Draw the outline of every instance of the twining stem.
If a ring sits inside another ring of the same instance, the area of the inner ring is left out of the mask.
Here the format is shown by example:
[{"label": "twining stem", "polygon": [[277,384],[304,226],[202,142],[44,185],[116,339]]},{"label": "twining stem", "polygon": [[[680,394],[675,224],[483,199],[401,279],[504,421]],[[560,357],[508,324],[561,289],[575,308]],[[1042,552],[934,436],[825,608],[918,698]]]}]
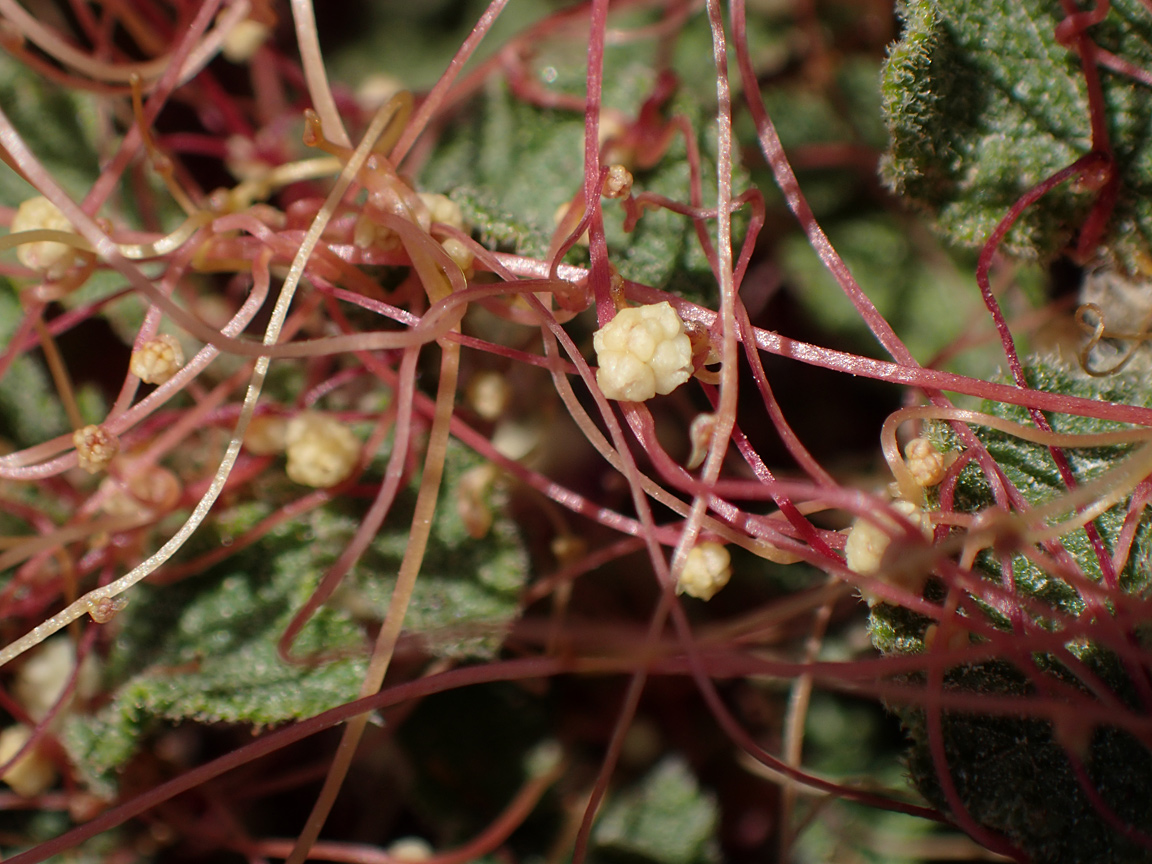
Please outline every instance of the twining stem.
[{"label": "twining stem", "polygon": [[[731,96],[728,79],[727,52],[722,11],[717,0],[709,0],[707,5],[709,21],[712,33],[717,85],[717,247],[720,302],[719,319],[721,326],[721,371],[720,396],[712,440],[700,480],[707,485],[718,479],[736,419],[738,392],[738,374],[736,326],[736,298],[733,269],[731,214],[732,192],[732,134]],[[682,570],[687,556],[695,544],[710,496],[697,494],[693,499],[692,508],[673,556],[670,577],[674,579]]]},{"label": "twining stem", "polygon": [[[786,764],[798,769],[802,764],[804,734],[815,678],[810,674],[802,674],[795,679],[790,690],[785,718],[782,757]],[[797,780],[789,777],[782,782],[780,795],[777,861],[789,861],[790,846],[793,840],[792,818],[800,785]],[[824,636],[830,621],[836,598],[833,596],[816,610],[815,618],[805,648],[805,662],[815,662],[823,645]],[[831,577],[828,585],[836,585],[836,577]]]},{"label": "twining stem", "polygon": [[33,322],[45,358],[70,424],[75,431],[85,425],[80,413],[71,379],[57,345],[43,319],[41,312],[37,311],[34,315]]},{"label": "twining stem", "polygon": [[343,147],[351,147],[351,142],[332,94],[319,44],[319,39],[311,0],[291,0],[290,5],[309,94],[321,119],[327,135],[337,144]]},{"label": "twining stem", "polygon": [[[118,580],[89,592],[0,651],[0,667],[93,609],[102,600],[116,597],[148,576],[175,554],[206,517],[222,490],[238,457],[244,436],[260,395],[271,358],[266,355],[257,358],[241,412],[232,437],[211,484],[180,530],[154,554]],[[377,112],[365,136],[340,175],[300,246],[283,285],[264,335],[263,345],[274,345],[278,339],[297,287],[313,251],[338,204],[369,155],[374,144],[393,119],[395,105],[391,103]],[[9,145],[9,152],[17,156],[17,150]]]},{"label": "twining stem", "polygon": [[[439,494],[455,401],[460,359],[460,345],[448,340],[441,340],[442,359],[435,411],[409,539],[390,600],[384,623],[375,643],[369,667],[361,686],[360,697],[365,698],[380,690],[401,632],[407,610],[424,557]],[[317,801],[285,864],[304,864],[342,785],[368,721],[368,713],[363,713],[351,718],[345,727],[334,758]]]}]

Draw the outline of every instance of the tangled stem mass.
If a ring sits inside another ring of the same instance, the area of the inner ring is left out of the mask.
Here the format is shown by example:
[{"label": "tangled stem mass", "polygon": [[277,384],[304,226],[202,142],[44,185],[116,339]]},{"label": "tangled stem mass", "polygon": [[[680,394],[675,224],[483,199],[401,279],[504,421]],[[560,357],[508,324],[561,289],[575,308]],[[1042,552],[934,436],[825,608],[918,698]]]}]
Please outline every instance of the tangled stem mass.
[{"label": "tangled stem mass", "polygon": [[[0,156],[32,191],[8,205],[3,274],[16,292],[0,376],[37,392],[20,402],[0,385],[6,448],[0,459],[2,665],[17,676],[44,650],[72,638],[77,658],[117,658],[137,596],[167,597],[325,514],[354,514],[338,555],[308,562],[274,642],[283,669],[325,670],[356,659],[360,685],[294,723],[156,786],[97,787],[75,758],[66,724],[99,711],[115,693],[73,695],[81,662],[70,665],[54,708],[34,717],[9,687],[0,700],[20,734],[0,776],[35,757],[64,771],[63,806],[79,825],[6,861],[39,861],[127,823],[190,789],[342,723],[336,755],[299,778],[244,776],[236,801],[324,778],[310,816],[290,841],[238,820],[210,829],[191,811],[165,828],[253,859],[399,861],[382,834],[368,844],[318,839],[365,750],[396,745],[419,701],[458,687],[533,679],[562,693],[566,676],[627,681],[598,733],[599,760],[579,767],[573,726],[547,737],[554,757],[524,771],[505,811],[431,861],[469,861],[502,848],[545,805],[562,811],[551,847],[580,860],[603,839],[595,820],[643,732],[652,679],[687,682],[702,719],[772,787],[779,826],[747,847],[773,845],[782,859],[822,808],[797,821],[803,794],[839,797],[956,825],[989,850],[1024,860],[1019,837],[982,817],[949,772],[948,722],[963,713],[1047,724],[1100,818],[1147,852],[1147,837],[1099,796],[1074,744],[1104,726],[1149,746],[1146,563],[1140,556],[1152,471],[1152,408],[1034,386],[992,278],[998,248],[1019,217],[1061,184],[1080,179],[1097,192],[1076,243],[1081,259],[1095,254],[1119,192],[1095,63],[1141,82],[1145,73],[1091,42],[1108,4],[1086,19],[1069,1],[1055,37],[1083,62],[1093,149],[1026,192],[989,237],[975,279],[1012,383],[925,366],[858,282],[819,224],[793,167],[806,155],[785,147],[759,87],[770,77],[750,46],[746,5],[649,0],[594,0],[545,17],[498,46],[484,41],[515,3],[490,2],[430,90],[372,101],[331,82],[311,2],[69,4],[67,16],[36,18],[14,0],[0,0],[9,62],[90,104],[102,168],[78,199],[12,111],[0,103]],[[480,98],[535,118],[584,120],[569,142],[584,166],[558,196],[557,222],[535,247],[490,198],[502,190],[426,189]],[[470,542],[485,543],[504,530],[524,539],[515,613],[491,628],[511,659],[452,669],[460,657],[437,653],[420,580],[432,581],[451,512]],[[929,805],[803,764],[811,706],[845,692],[885,700],[922,728],[940,789]],[[770,317],[776,250],[763,225],[783,223],[783,205],[886,360],[780,334]],[[828,455],[799,412],[856,424],[818,392],[791,395],[786,376],[820,368],[838,377],[829,401],[843,400],[857,377],[902,386],[877,433],[890,475],[847,480],[860,454]],[[672,276],[647,279],[628,258],[648,231],[688,239],[705,291],[672,291]],[[702,97],[673,68],[679,38],[709,33],[715,90]],[[1146,341],[1146,328],[1107,327],[1099,305],[1076,313],[1091,338],[1080,363],[1095,376],[1121,372],[1138,350],[1099,371],[1087,359],[1102,341]],[[606,70],[618,48],[651,47],[655,64],[624,107]],[[1041,501],[1004,459],[1003,439],[1042,455],[1058,479]],[[866,609],[874,606],[873,634],[911,622],[917,636],[827,660],[825,645],[847,646]],[[784,204],[746,187],[737,131],[745,119]],[[378,606],[361,597],[364,563],[396,531],[403,539]],[[832,63],[813,4],[795,3],[788,24],[807,34],[806,76]],[[1013,686],[983,691],[956,685],[957,669],[1013,668]],[[1016,575],[1036,570],[1062,587],[1059,603],[1017,587]],[[205,643],[149,675],[179,677],[207,663]],[[317,645],[312,635],[336,614],[360,639]],[[115,368],[61,347],[101,338]],[[556,69],[575,45],[584,59],[575,90]],[[1131,693],[1098,669],[1088,649],[1106,651]],[[1108,464],[1079,475],[1077,454],[1100,451]],[[670,163],[684,164],[674,194],[657,183]],[[167,719],[227,719],[209,707]],[[460,478],[454,460],[462,450],[479,463]],[[706,134],[684,105],[706,103]],[[910,448],[901,453],[900,429],[916,427]],[[382,730],[368,722],[387,706]]]}]

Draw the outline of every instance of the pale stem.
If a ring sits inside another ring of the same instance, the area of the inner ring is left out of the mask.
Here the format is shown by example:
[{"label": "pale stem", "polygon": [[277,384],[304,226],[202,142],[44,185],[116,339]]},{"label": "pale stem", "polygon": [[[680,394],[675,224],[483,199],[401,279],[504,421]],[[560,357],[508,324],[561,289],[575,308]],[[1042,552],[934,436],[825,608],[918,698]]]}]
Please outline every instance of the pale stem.
[{"label": "pale stem", "polygon": [[342,147],[351,148],[351,142],[336,104],[329,84],[319,42],[317,29],[311,0],[291,0],[291,9],[307,86],[314,108],[321,119],[325,134],[334,143]]},{"label": "pale stem", "polygon": [[[113,598],[135,585],[166,562],[185,542],[204,520],[222,490],[240,451],[244,435],[257,403],[270,362],[269,356],[259,356],[256,362],[240,415],[227,449],[210,486],[180,530],[155,553],[123,577],[107,585],[89,592],[0,651],[1,667],[91,610],[102,600]],[[277,341],[293,297],[308,261],[335,209],[370,153],[373,145],[392,118],[392,105],[378,111],[364,138],[345,167],[311,226],[292,263],[265,332],[263,343],[270,346]]]},{"label": "pale stem", "polygon": [[[459,368],[460,349],[458,344],[444,340],[441,344],[442,358],[436,405],[410,535],[392,593],[384,623],[378,635],[360,693],[362,699],[380,690],[401,633],[406,613],[424,558],[440,488],[454,405]],[[368,713],[360,713],[348,721],[319,797],[285,864],[303,864],[322,828],[345,778],[369,718]]]},{"label": "pale stem", "polygon": [[[719,317],[722,332],[720,397],[712,439],[700,480],[708,485],[718,479],[735,424],[738,392],[737,380],[738,370],[731,223],[732,182],[731,177],[732,130],[731,103],[727,66],[727,53],[722,14],[718,0],[708,0],[707,6],[713,41],[713,53],[717,76],[718,107],[717,112],[717,248],[720,302]],[[669,577],[674,582],[683,569],[688,554],[696,544],[702,520],[711,496],[698,494],[693,497],[691,510],[672,558]]]}]

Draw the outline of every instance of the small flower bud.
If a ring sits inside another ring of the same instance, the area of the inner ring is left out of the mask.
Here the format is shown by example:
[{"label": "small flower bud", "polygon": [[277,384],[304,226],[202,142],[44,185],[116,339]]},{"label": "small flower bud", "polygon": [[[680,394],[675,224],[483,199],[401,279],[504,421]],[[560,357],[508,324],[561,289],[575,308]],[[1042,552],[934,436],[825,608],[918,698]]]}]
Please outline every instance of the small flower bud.
[{"label": "small flower bud", "polygon": [[419,197],[427,208],[432,222],[447,225],[462,231],[465,224],[460,206],[445,195],[433,193],[419,193]]},{"label": "small flower bud", "polygon": [[120,449],[118,437],[99,425],[89,425],[73,433],[73,441],[76,448],[79,467],[93,474],[107,467]]},{"label": "small flower bud", "polygon": [[266,24],[250,19],[246,19],[237,23],[225,36],[221,48],[221,52],[225,59],[230,62],[240,64],[248,62],[265,42],[271,34],[271,28]]},{"label": "small flower bud", "polygon": [[472,251],[465,243],[454,237],[449,237],[441,241],[441,245],[444,250],[462,271],[466,273],[472,265],[474,261],[474,255]]},{"label": "small flower bud", "polygon": [[925,488],[937,485],[941,482],[946,474],[950,460],[935,447],[928,439],[921,437],[913,438],[906,446],[905,451],[908,467],[917,485]]},{"label": "small flower bud", "polygon": [[495,371],[480,371],[473,376],[466,391],[466,398],[471,408],[484,420],[493,421],[501,417],[505,411],[511,398],[511,389],[503,374]]},{"label": "small flower bud", "polygon": [[[17,795],[27,798],[41,794],[52,786],[56,778],[56,769],[52,762],[43,753],[41,748],[37,745],[14,763],[0,778],[10,786]],[[7,762],[25,745],[32,735],[32,727],[22,724],[5,728],[0,734],[0,763]]]},{"label": "small flower bud", "polygon": [[[882,527],[865,518],[858,518],[849,531],[845,548],[846,562],[849,568],[863,575],[872,575],[884,582],[911,590],[921,588],[928,575],[917,571],[914,576],[894,570],[890,572],[882,569],[881,565],[894,533],[898,533],[901,529],[892,518],[884,518],[881,512]],[[891,503],[891,509],[900,514],[920,530],[926,540],[932,540],[932,525],[929,516],[912,502],[898,500]],[[861,595],[871,607],[879,599],[863,589]]]},{"label": "small flower bud", "polygon": [[689,551],[684,568],[677,583],[676,589],[678,594],[685,594],[703,600],[708,600],[727,584],[732,575],[730,555],[724,546],[717,542],[707,541],[699,544]]},{"label": "small flower bud", "polygon": [[630,195],[633,182],[633,176],[627,168],[620,164],[614,164],[609,169],[601,190],[603,196],[612,199],[624,198]]},{"label": "small flower bud", "polygon": [[716,423],[716,414],[703,413],[696,416],[689,427],[689,436],[692,447],[691,453],[684,466],[690,470],[694,470],[703,464],[711,447]]},{"label": "small flower bud", "polygon": [[131,353],[130,372],[145,383],[160,385],[168,381],[184,364],[184,357],[182,349],[177,339],[169,334],[160,334],[155,338],[147,341]]},{"label": "small flower bud", "polygon": [[350,476],[359,458],[361,445],[355,435],[337,419],[318,412],[308,411],[297,415],[288,422],[285,435],[287,460],[286,472],[292,480],[303,485],[325,488],[339,484]]},{"label": "small flower bud", "polygon": [[456,501],[457,511],[471,537],[480,539],[486,536],[494,521],[494,515],[488,503],[493,484],[499,475],[494,464],[487,463],[468,470],[461,475],[456,492]]},{"label": "small flower bud", "polygon": [[689,379],[693,372],[691,343],[685,332],[682,320],[667,301],[655,304],[621,309],[612,321],[594,334],[593,340],[598,362],[597,381],[606,398],[624,401],[644,401],[658,394],[668,394]]},{"label": "small flower bud", "polygon": [[245,448],[254,455],[262,456],[279,454],[285,451],[288,422],[285,418],[273,415],[260,415],[251,420],[245,434],[243,443]]},{"label": "small flower bud", "polygon": [[[26,267],[52,277],[62,275],[73,263],[77,250],[68,244],[52,241],[42,241],[19,245],[16,250],[17,259]],[[24,201],[19,207],[11,224],[12,233],[35,230],[53,230],[75,234],[74,228],[61,211],[52,203],[42,196],[35,196]]]}]

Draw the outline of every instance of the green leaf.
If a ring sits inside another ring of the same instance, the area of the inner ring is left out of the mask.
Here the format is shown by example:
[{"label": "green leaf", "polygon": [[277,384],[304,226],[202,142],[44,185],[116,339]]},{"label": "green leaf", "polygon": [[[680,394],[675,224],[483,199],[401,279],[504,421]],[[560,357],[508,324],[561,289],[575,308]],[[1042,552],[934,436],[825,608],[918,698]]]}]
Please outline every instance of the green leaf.
[{"label": "green leaf", "polygon": [[[12,364],[0,380],[0,434],[8,438],[16,447],[26,447],[40,443],[71,430],[49,374],[42,363],[27,352],[14,357]],[[7,279],[0,279],[0,345],[8,345],[24,312],[15,293],[15,286]]]},{"label": "green leaf", "polygon": [[[1068,491],[1047,448],[974,424],[972,428],[1005,475],[1033,507],[1052,501]],[[1141,373],[1093,377],[1056,359],[1032,357],[1025,371],[1031,387],[1101,401],[1152,406],[1152,396]],[[1011,557],[1016,591],[1040,601],[1055,613],[1079,616],[1085,609],[1078,591],[1022,554]],[[905,652],[922,650],[916,630],[926,625],[922,616],[881,604],[872,611],[873,642],[884,652]],[[1152,573],[1145,564],[1152,553],[1152,520],[1146,515],[1136,532],[1125,568],[1119,575],[1121,591],[1139,595],[1152,587]],[[1115,467],[1136,445],[1120,445],[1105,447],[1063,449],[1077,482],[1083,484]],[[970,462],[959,475],[954,494],[954,508],[960,512],[977,512],[993,505],[992,490],[978,465]],[[1062,535],[1061,542],[1083,574],[1095,582],[1102,579],[1099,562],[1083,528]],[[1062,434],[1089,434],[1124,428],[1119,423],[1066,414],[1053,414],[1048,418],[1053,431]],[[1128,509],[1123,501],[1093,520],[1108,550],[1114,548]],[[983,412],[1027,425],[1032,422],[1024,407],[986,400]],[[991,581],[1000,583],[1001,573],[998,555],[986,550],[978,556],[976,563]],[[958,442],[950,428],[940,423],[929,431],[942,451],[957,450]],[[988,607],[986,612],[1006,630],[1009,624]],[[1037,617],[1037,625],[1052,626],[1042,615]],[[1083,657],[1093,653],[1090,647],[1078,653]]]},{"label": "green leaf", "polygon": [[[973,322],[985,323],[984,308],[975,280],[941,249],[935,256],[924,256],[921,247],[930,237],[915,237],[915,228],[908,221],[886,213],[873,213],[829,223],[827,229],[830,239],[865,292],[919,360],[928,364],[940,350],[971,331]],[[831,333],[851,337],[855,347],[866,352],[878,350],[874,338],[848,299],[805,238],[794,234],[783,240],[781,254],[784,271],[797,287],[796,294],[809,318]],[[965,356],[961,370],[968,374],[991,375],[996,371],[992,358]]]},{"label": "green leaf", "polygon": [[[1032,861],[1066,864],[1088,861],[1109,864],[1148,860],[1148,848],[1118,832],[1101,814],[1076,777],[1066,747],[1050,721],[1035,718],[986,715],[973,712],[949,711],[942,715],[941,736],[953,783],[970,816],[982,825],[1005,836]],[[1077,754],[1096,792],[1122,823],[1147,833],[1152,826],[1152,803],[1147,793],[1152,779],[1152,755],[1143,744],[1127,733],[1112,727],[1087,728]],[[989,695],[1022,696],[1036,692],[1031,682],[1009,664],[991,662],[951,671],[945,682],[946,690]],[[907,759],[910,778],[930,802],[946,810],[948,806],[930,752],[924,712],[906,712],[905,721],[914,744]]]},{"label": "green leaf", "polygon": [[701,790],[693,773],[681,756],[669,756],[664,759],[633,787],[610,801],[596,826],[594,839],[599,851],[636,856],[661,864],[694,864],[719,860],[715,837],[719,822],[719,811],[715,798]]},{"label": "green leaf", "polygon": [[[471,116],[448,131],[420,178],[423,188],[443,192],[460,204],[464,216],[486,244],[537,258],[545,256],[556,227],[555,214],[582,188],[584,121],[578,113],[539,108],[514,98],[502,83],[495,83],[473,100]],[[623,232],[623,210],[617,203],[604,200],[605,226],[611,259],[623,278],[666,289],[707,303],[715,294],[713,277],[690,220],[666,210],[646,211],[632,233]],[[690,200],[689,169],[683,138],[676,136],[661,160],[652,169],[635,172],[634,194],[649,191],[685,203]],[[633,118],[655,82],[651,67],[630,58],[624,60],[616,50],[607,62],[605,103],[626,105],[623,113]],[[697,134],[708,126],[710,110],[685,89],[673,100],[666,113],[685,116]],[[715,145],[712,134],[701,136],[701,167],[704,206],[715,204]],[[735,214],[733,231],[737,244],[747,225],[746,209]],[[733,182],[737,195],[747,184],[747,174],[737,167]],[[553,70],[563,84],[566,72]],[[573,251],[571,260],[584,253]]]},{"label": "green leaf", "polygon": [[[348,43],[324,48],[330,81],[356,85],[373,76],[391,76],[414,90],[428,89],[435,83],[489,5],[488,0],[427,0],[419,3],[367,3],[333,9],[334,20],[325,23],[322,8],[316,11],[321,20],[319,28],[329,41],[343,37]],[[486,60],[517,34],[555,10],[556,0],[522,0],[505,8],[477,49],[469,66]]]},{"label": "green leaf", "polygon": [[[64,739],[71,756],[93,785],[107,789],[117,768],[131,757],[158,721],[226,722],[262,726],[307,717],[357,697],[366,666],[366,640],[361,621],[382,619],[408,538],[417,482],[397,502],[385,526],[329,605],[313,616],[292,645],[295,656],[342,653],[349,656],[333,662],[290,664],[280,658],[276,645],[295,612],[304,605],[325,572],[347,546],[363,516],[351,498],[343,498],[273,530],[256,543],[202,575],[171,586],[134,588],[128,607],[115,620],[120,630],[104,670],[112,701],[90,717],[72,717]],[[518,595],[527,571],[527,556],[517,529],[505,513],[506,495],[495,485],[480,496],[493,515],[493,525],[482,539],[471,538],[457,509],[464,473],[484,464],[474,453],[454,444],[449,450],[444,486],[426,557],[405,626],[422,635],[431,654],[459,659],[490,656],[499,646],[507,626],[519,611]],[[193,553],[226,544],[274,511],[271,501],[294,493],[284,481],[255,490],[261,497],[225,511],[195,539]]]},{"label": "green leaf", "polygon": [[[1145,380],[1139,373],[1098,377],[1087,376],[1079,368],[1046,358],[1033,358],[1027,371],[1030,385],[1038,389],[1101,401],[1150,406],[1152,399]],[[1047,449],[992,430],[978,430],[978,434],[1010,481],[1036,506],[1063,495],[1067,490]],[[1022,555],[1013,559],[1017,588],[1068,614],[1080,614],[1084,609],[1078,593]],[[1082,484],[1115,467],[1135,445],[1089,448],[1066,448],[1065,453],[1078,482]],[[1119,577],[1123,591],[1136,594],[1152,585],[1152,574],[1145,565],[1147,554],[1152,553],[1152,523],[1146,517],[1136,535],[1127,565]],[[957,509],[972,510],[990,505],[992,498],[984,476],[973,464],[962,473],[956,492]],[[1101,578],[1099,563],[1083,528],[1062,536],[1062,544],[1072,554],[1082,572],[1096,582]],[[1086,434],[1122,428],[1122,424],[1056,413],[1049,418],[1053,431],[1063,434]],[[1127,511],[1124,503],[1107,511],[1094,521],[1108,549],[1113,549]],[[990,401],[984,405],[985,412],[1026,424],[1031,422],[1025,408]],[[999,568],[989,556],[985,567],[998,579]]]},{"label": "green leaf", "polygon": [[[1035,861],[1054,862],[1146,860],[1147,851],[1115,830],[1082,788],[1059,733],[1050,720],[1029,717],[983,715],[974,710],[944,712],[940,732],[953,782],[967,811],[977,822],[1005,836]],[[1105,684],[1120,701],[1134,708],[1140,701],[1128,668],[1106,647],[1079,637],[1066,643],[1067,654],[1037,654],[1027,670],[1000,660],[949,669],[944,678],[945,689],[975,695],[1031,695],[1041,689],[1037,681],[1090,694],[1079,665]],[[1078,753],[1099,795],[1123,822],[1145,832],[1152,830],[1152,753],[1132,736],[1115,728],[1088,729]],[[972,427],[1004,473],[1034,507],[1067,493],[1048,449],[999,432]],[[1098,400],[1149,406],[1152,398],[1143,375],[1129,374],[1095,378],[1050,358],[1032,358],[1027,373],[1031,387]],[[1077,589],[1020,552],[1011,555],[1015,591],[1056,614],[1080,616],[1086,607]],[[870,621],[873,641],[884,653],[922,653],[929,619],[916,613],[881,604],[873,608]],[[925,713],[917,708],[900,711],[913,743],[908,758],[910,776],[919,789],[936,807],[949,807],[931,755]],[[1152,573],[1146,565],[1152,552],[1152,522],[1146,515],[1137,529],[1127,563],[1119,578],[1121,591],[1143,597],[1152,585]],[[1064,450],[1077,481],[1082,484],[1116,466],[1135,445]],[[975,513],[992,505],[992,491],[976,464],[962,470],[955,488],[956,510]],[[1102,577],[1098,560],[1084,529],[1062,535],[1061,542],[1085,576],[1098,583]],[[1123,501],[1094,520],[1107,550],[1115,549],[1128,506]],[[1118,428],[1116,423],[1059,414],[1048,419],[1059,433],[1091,433]],[[990,582],[1002,584],[1000,557],[1007,549],[980,553],[975,565]],[[1030,422],[1024,408],[988,402],[985,412],[1024,423]],[[995,626],[1011,632],[1011,622],[984,600],[974,599]],[[1042,611],[1033,615],[1032,627],[1052,631],[1058,624]],[[957,446],[952,431],[940,426],[933,432],[941,446]],[[941,600],[943,588],[929,584],[928,597]]]},{"label": "green leaf", "polygon": [[[884,171],[893,190],[934,214],[937,228],[950,239],[966,245],[981,245],[1014,202],[1032,187],[1087,153],[1092,146],[1087,90],[1077,54],[1055,41],[1055,29],[1064,16],[1060,4],[1046,0],[910,0],[904,6],[905,30],[884,67],[883,93],[891,140]],[[1152,123],[1147,86],[1101,68],[1107,124],[1120,175],[1120,195],[1105,243],[1124,260],[1147,247],[1152,234]],[[1004,248],[1018,255],[1048,257],[1062,250],[1081,224],[1094,200],[1094,193],[1068,182],[1049,192],[1042,207],[1029,208],[1008,236]],[[1116,0],[1105,21],[1088,32],[1095,43],[1143,69],[1152,65],[1152,17],[1139,0]]]},{"label": "green leaf", "polygon": [[[483,506],[494,520],[482,537],[472,537],[460,509],[469,499],[470,482],[491,470],[484,461],[471,451],[452,443],[445,469],[444,485],[437,506],[427,550],[406,617],[406,629],[422,635],[426,648],[437,656],[454,659],[489,658],[496,652],[509,625],[519,613],[519,595],[528,571],[528,558],[518,526],[507,516],[508,494],[497,477],[483,490]],[[336,600],[341,604],[369,617],[382,618],[392,592],[393,581],[407,545],[413,493],[397,509],[386,526],[374,540]]]},{"label": "green leaf", "polygon": [[[0,55],[0,106],[25,143],[53,178],[77,201],[85,195],[98,174],[98,128],[97,97],[74,88],[63,88],[49,82],[5,53]],[[14,207],[35,194],[35,190],[14,171],[0,169],[0,204]]]},{"label": "green leaf", "polygon": [[262,541],[201,576],[172,586],[158,587],[143,585],[133,590],[128,607],[114,620],[121,629],[108,658],[105,676],[113,699],[94,715],[71,717],[64,740],[74,762],[96,788],[109,788],[115,769],[128,760],[158,720],[243,723],[260,726],[310,716],[354,698],[365,670],[362,633],[344,615],[323,609],[311,620],[295,643],[295,650],[303,654],[344,649],[358,656],[321,665],[285,663],[277,653],[277,642],[297,608],[306,601],[326,567],[336,558],[347,535],[330,531],[331,519],[321,510],[276,530]]}]

